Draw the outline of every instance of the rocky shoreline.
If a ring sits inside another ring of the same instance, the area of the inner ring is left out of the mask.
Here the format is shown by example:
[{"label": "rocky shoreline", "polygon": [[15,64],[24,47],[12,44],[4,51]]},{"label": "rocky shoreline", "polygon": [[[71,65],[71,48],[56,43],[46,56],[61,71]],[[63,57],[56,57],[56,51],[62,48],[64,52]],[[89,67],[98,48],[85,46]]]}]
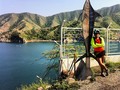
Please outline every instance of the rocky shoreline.
[{"label": "rocky shoreline", "polygon": [[[31,42],[54,42],[54,40],[23,40],[24,42],[22,42],[22,43],[31,43]],[[7,39],[0,39],[0,43],[15,43],[10,40]],[[21,42],[17,42],[17,43],[21,43]],[[57,42],[60,42],[60,41],[57,41]],[[15,42],[16,43],[16,42]]]},{"label": "rocky shoreline", "polygon": [[[11,33],[7,33],[3,34],[0,34],[0,42],[7,43],[23,43],[36,42],[54,42],[54,40],[43,40],[35,39],[27,40],[23,38],[22,38],[18,35],[11,35]],[[59,42],[59,41],[58,40],[58,42]]]},{"label": "rocky shoreline", "polygon": [[55,42],[52,40],[25,40],[24,39],[25,43],[34,42]]}]

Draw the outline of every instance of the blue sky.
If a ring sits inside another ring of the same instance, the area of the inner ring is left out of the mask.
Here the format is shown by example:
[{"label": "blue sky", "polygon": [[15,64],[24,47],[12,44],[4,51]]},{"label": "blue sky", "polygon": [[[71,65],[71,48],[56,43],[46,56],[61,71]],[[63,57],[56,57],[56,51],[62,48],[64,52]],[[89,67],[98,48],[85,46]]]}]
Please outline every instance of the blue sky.
[{"label": "blue sky", "polygon": [[[38,14],[44,16],[48,16],[63,12],[77,10],[81,10],[83,7],[85,0],[0,0],[0,15],[8,13],[17,13],[28,12]],[[90,0],[92,5],[95,10],[99,9],[103,7],[108,7],[116,4],[120,4],[120,0]]]}]

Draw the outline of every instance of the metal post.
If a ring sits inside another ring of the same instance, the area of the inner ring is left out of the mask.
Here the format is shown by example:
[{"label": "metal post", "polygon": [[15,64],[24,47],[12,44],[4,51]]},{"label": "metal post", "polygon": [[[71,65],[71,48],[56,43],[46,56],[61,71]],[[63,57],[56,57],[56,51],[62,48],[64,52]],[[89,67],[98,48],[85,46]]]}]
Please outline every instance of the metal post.
[{"label": "metal post", "polygon": [[108,41],[108,30],[110,29],[107,29],[107,46],[106,44],[107,48],[106,52],[107,50],[106,56],[108,56],[108,48],[109,50],[108,46],[109,42]]},{"label": "metal post", "polygon": [[61,75],[62,69],[62,45],[61,45],[56,41],[54,39],[54,42],[58,45],[60,49],[59,54],[60,54],[59,67],[59,77]]},{"label": "metal post", "polygon": [[63,64],[62,57],[62,45],[58,45],[60,46],[60,55],[59,68],[59,75],[61,75],[62,69],[62,62]]},{"label": "metal post", "polygon": [[65,23],[65,20],[63,20],[61,27],[61,52],[63,52],[62,45],[63,47],[63,27]]},{"label": "metal post", "polygon": [[111,21],[107,28],[107,52],[106,56],[108,56],[109,50],[109,35],[108,35],[110,28],[109,30],[111,23],[112,25]]},{"label": "metal post", "polygon": [[62,33],[64,32],[62,32],[65,20],[62,22],[61,29],[61,44],[57,43],[59,42],[54,41],[58,46],[59,44],[60,51],[59,52],[60,56],[59,65],[59,77],[61,75],[62,69],[62,56],[63,58],[62,52],[62,48],[63,42],[62,44],[63,40],[63,36]]},{"label": "metal post", "polygon": [[[63,27],[61,25],[61,48],[63,44],[63,42],[62,37],[63,37],[62,33]],[[62,52],[62,48],[59,49],[61,49],[61,53]]]}]

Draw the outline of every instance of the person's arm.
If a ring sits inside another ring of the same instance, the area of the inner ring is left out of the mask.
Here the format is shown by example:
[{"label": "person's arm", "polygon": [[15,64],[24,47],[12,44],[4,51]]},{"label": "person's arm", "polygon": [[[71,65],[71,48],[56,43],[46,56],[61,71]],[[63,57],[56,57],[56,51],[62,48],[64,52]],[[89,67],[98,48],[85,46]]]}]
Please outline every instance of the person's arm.
[{"label": "person's arm", "polygon": [[93,48],[97,48],[98,47],[95,43],[94,38],[91,39],[91,44]]},{"label": "person's arm", "polygon": [[101,42],[103,43],[98,44],[97,42],[96,45],[98,47],[104,47],[105,45],[104,39],[101,37]]}]

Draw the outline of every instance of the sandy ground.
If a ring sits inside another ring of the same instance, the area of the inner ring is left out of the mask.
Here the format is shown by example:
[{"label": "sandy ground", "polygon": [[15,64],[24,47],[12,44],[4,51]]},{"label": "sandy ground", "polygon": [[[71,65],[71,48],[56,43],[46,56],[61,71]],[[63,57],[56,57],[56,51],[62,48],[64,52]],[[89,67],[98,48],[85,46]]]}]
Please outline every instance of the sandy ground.
[{"label": "sandy ground", "polygon": [[96,81],[93,81],[91,84],[90,80],[79,81],[80,87],[81,88],[77,90],[120,90],[120,70],[116,70],[114,73],[110,73],[109,76],[103,77],[102,77],[99,75],[95,77],[96,79]]}]

